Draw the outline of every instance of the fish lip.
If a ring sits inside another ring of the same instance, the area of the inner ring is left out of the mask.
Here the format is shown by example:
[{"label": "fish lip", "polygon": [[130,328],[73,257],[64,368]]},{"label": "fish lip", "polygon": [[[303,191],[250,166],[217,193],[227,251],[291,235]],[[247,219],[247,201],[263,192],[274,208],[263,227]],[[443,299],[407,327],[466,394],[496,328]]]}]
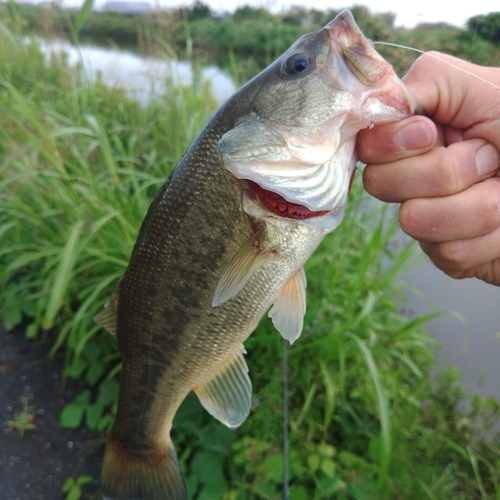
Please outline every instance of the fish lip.
[{"label": "fish lip", "polygon": [[[366,38],[357,25],[351,12],[345,9],[335,17],[335,19],[325,26],[329,31],[332,58],[330,64],[335,68],[335,58],[341,57],[351,73],[359,83],[356,87],[358,93],[365,95],[365,102],[370,96],[374,97],[382,103],[398,111],[407,117],[416,114],[425,114],[424,110],[415,98],[398,78],[394,79],[395,74],[392,65],[385,60],[376,50],[370,40]],[[349,85],[353,85],[351,79]]]},{"label": "fish lip", "polygon": [[[344,10],[338,14],[331,22],[326,25],[330,30],[331,35],[336,39],[341,40],[341,36],[345,35],[343,38],[352,39],[353,35],[360,38],[362,40],[367,42],[368,41],[363,34],[357,25],[354,18],[352,14],[349,10]],[[346,45],[345,43],[342,45]]]},{"label": "fish lip", "polygon": [[255,181],[248,179],[240,179],[245,190],[252,195],[254,199],[258,200],[262,207],[280,217],[295,220],[304,220],[323,216],[331,212],[331,210],[314,211],[303,205],[289,201],[278,193],[267,189],[261,186]]}]

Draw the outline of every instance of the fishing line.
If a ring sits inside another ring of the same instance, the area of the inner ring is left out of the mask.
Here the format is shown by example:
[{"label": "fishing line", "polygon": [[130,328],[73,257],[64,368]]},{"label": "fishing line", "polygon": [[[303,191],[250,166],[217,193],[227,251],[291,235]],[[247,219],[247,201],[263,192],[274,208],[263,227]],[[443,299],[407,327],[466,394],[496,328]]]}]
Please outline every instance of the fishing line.
[{"label": "fishing line", "polygon": [[289,496],[288,487],[288,456],[289,452],[288,433],[288,423],[289,418],[288,411],[288,341],[283,338],[283,496],[284,500],[288,500]]},{"label": "fishing line", "polygon": [[384,45],[399,48],[410,50],[433,58],[449,66],[473,77],[491,86],[496,89],[500,90],[500,86],[496,85],[493,83],[483,78],[478,75],[457,66],[452,63],[441,58],[434,54],[429,53],[419,49],[411,47],[388,42],[379,41],[375,41],[374,44]]}]

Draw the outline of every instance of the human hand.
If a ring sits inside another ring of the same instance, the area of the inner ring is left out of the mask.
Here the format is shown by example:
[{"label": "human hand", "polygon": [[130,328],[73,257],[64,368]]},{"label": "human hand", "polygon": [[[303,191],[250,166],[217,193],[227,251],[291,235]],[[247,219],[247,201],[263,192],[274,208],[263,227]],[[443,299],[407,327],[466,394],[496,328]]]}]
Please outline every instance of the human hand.
[{"label": "human hand", "polygon": [[414,116],[396,123],[381,125],[358,133],[358,150],[361,161],[368,164],[363,173],[364,186],[369,193],[384,201],[402,203],[399,215],[400,225],[405,232],[417,240],[436,266],[450,276],[456,278],[476,277],[500,287],[500,69],[482,67],[439,53],[431,54],[469,72],[465,73],[427,55],[421,56],[413,65],[403,80],[430,117]]}]

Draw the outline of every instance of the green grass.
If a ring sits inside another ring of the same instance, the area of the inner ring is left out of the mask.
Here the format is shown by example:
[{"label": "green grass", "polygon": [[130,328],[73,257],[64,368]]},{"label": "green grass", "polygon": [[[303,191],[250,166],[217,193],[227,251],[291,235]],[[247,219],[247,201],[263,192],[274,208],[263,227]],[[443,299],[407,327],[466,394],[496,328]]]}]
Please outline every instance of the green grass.
[{"label": "green grass", "polygon": [[[185,88],[168,84],[166,92],[144,107],[126,98],[124,91],[90,83],[81,70],[68,68],[63,55],[46,62],[36,43],[19,43],[15,17],[0,26],[0,300],[2,319],[9,330],[26,319],[28,337],[50,336],[53,341],[52,355],[58,349],[66,352],[66,376],[81,379],[88,387],[61,413],[61,425],[72,429],[82,424],[93,430],[109,430],[116,407],[120,362],[115,340],[91,320],[107,299],[124,271],[141,222],[154,194],[216,107],[206,86],[197,81]],[[395,241],[397,223],[381,206],[367,200],[357,177],[344,222],[320,247],[307,264],[308,305],[303,336],[289,349],[290,467],[291,499],[500,499],[500,438],[492,431],[500,416],[499,402],[464,395],[457,372],[451,370],[431,383],[432,341],[422,327],[435,314],[409,320],[400,313],[403,286],[397,281],[414,259],[414,246]],[[282,341],[267,317],[246,343],[250,373],[254,387],[254,403],[249,419],[234,433],[208,417],[193,395],[182,405],[174,423],[174,438],[193,499],[275,499],[283,497],[282,394]],[[66,487],[77,490],[78,483],[69,481]]]},{"label": "green grass", "polygon": [[12,419],[5,422],[6,427],[9,432],[18,432],[23,438],[25,431],[36,430],[38,426],[34,423],[35,419],[35,407],[29,404],[29,397],[21,397],[22,410],[14,415]]}]

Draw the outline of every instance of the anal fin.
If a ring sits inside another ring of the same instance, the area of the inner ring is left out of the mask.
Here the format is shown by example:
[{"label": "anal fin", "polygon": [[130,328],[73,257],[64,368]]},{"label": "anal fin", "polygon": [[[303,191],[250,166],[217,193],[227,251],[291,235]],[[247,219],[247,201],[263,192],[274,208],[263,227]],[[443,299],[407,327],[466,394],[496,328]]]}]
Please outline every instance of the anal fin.
[{"label": "anal fin", "polygon": [[203,385],[194,389],[201,403],[210,414],[229,427],[233,428],[238,426],[245,420],[249,413],[251,404],[252,387],[250,379],[248,375],[248,369],[243,354],[245,352],[242,344],[235,354],[231,355],[216,374]]},{"label": "anal fin", "polygon": [[292,343],[300,336],[303,326],[303,320],[306,309],[306,288],[307,282],[305,273],[303,268],[301,267],[288,279],[275,300],[273,305],[268,314],[277,330],[281,333],[282,337]]},{"label": "anal fin", "polygon": [[93,318],[95,322],[107,330],[111,334],[116,337],[117,327],[116,325],[117,323],[118,303],[119,299],[119,281],[118,285],[117,290],[110,298],[106,303],[103,309]]}]

